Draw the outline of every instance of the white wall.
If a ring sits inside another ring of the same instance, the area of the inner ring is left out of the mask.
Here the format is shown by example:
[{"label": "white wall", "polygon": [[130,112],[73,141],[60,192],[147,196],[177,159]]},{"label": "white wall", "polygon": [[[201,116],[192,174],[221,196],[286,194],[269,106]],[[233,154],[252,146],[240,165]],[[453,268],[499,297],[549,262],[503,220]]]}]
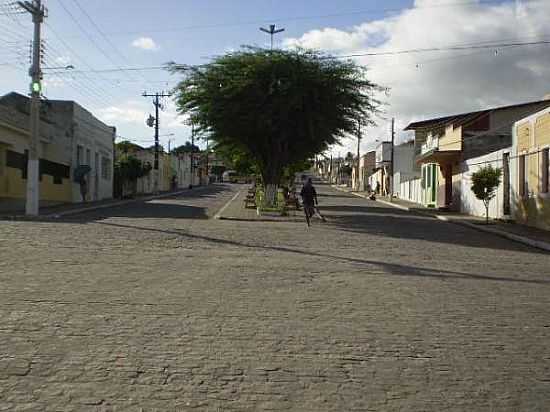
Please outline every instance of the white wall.
[{"label": "white wall", "polygon": [[[468,214],[483,217],[485,216],[485,207],[482,201],[477,199],[471,189],[472,182],[471,178],[472,174],[482,168],[490,165],[495,168],[503,168],[503,153],[510,153],[511,148],[506,148],[480,157],[469,159],[461,163],[460,167],[461,173],[461,185],[460,212]],[[495,198],[491,201],[489,209],[489,218],[502,218],[504,215],[503,211],[504,207],[504,191],[503,176],[501,179],[501,183],[497,190]]]},{"label": "white wall", "polygon": [[[80,145],[83,149],[83,158],[80,164],[88,164],[87,152],[89,149],[90,155],[90,160],[89,165],[92,169],[88,177],[88,200],[100,200],[113,198],[113,172],[114,150],[113,144],[116,132],[114,128],[106,125],[97,119],[89,112],[75,103],[73,108],[74,112],[72,117],[74,134],[72,144],[73,156],[71,173],[73,173],[77,166],[77,149]],[[73,202],[81,202],[81,197],[79,184],[73,182]],[[96,154],[98,159],[96,166]]]},{"label": "white wall", "polygon": [[398,198],[415,203],[422,204],[421,178],[414,175],[403,175],[399,177],[399,187],[396,182],[396,188],[398,188],[398,192],[397,194]]}]

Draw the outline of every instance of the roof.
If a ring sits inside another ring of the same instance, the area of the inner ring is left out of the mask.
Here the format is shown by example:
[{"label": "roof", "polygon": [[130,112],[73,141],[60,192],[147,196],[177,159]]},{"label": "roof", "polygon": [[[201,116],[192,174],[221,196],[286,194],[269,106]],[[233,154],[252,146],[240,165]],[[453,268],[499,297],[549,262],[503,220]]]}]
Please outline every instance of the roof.
[{"label": "roof", "polygon": [[438,125],[442,127],[452,123],[455,124],[459,124],[470,118],[496,111],[532,106],[542,106],[546,103],[550,107],[550,100],[542,100],[524,103],[505,106],[470,112],[441,117],[410,123],[404,130],[406,131],[419,129],[432,127]]}]

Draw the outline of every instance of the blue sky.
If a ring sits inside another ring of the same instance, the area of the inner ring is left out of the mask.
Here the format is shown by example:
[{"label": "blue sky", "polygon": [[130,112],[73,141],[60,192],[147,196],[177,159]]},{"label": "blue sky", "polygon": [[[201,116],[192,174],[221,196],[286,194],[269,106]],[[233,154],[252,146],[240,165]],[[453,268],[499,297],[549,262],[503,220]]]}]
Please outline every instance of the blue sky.
[{"label": "blue sky", "polygon": [[[70,64],[76,68],[70,71],[45,70],[45,95],[51,99],[70,99],[78,102],[104,121],[117,127],[119,135],[145,145],[152,144],[152,131],[143,123],[152,108],[149,100],[141,97],[141,93],[172,88],[178,79],[161,70],[146,70],[139,72],[101,71],[120,68],[158,66],[170,61],[192,64],[207,62],[210,57],[245,44],[267,46],[270,38],[258,29],[273,22],[287,30],[276,38],[277,47],[301,46],[327,49],[335,53],[390,50],[525,38],[526,26],[532,27],[528,39],[550,38],[550,33],[543,18],[550,2],[545,0],[519,1],[481,1],[478,5],[466,0],[367,1],[363,0],[334,1],[246,0],[231,1],[141,0],[44,0],[49,10],[44,36],[46,43],[45,67],[55,67]],[[550,91],[547,60],[539,51],[548,49],[523,48],[515,54],[508,51],[468,54],[435,53],[396,58],[378,57],[358,59],[358,63],[373,67],[372,79],[393,90],[388,102],[387,117],[397,116],[399,128],[410,120],[523,100],[535,100]],[[0,94],[15,90],[25,94],[28,87],[27,43],[33,34],[29,16],[23,15],[16,19],[0,16],[0,25],[8,30],[0,34],[0,65],[0,71]],[[174,133],[175,144],[183,144],[189,137],[189,131],[176,116],[174,105],[168,102],[161,120],[162,134]],[[377,129],[367,132],[372,139],[387,132],[387,119],[382,119]],[[515,77],[533,85],[526,90],[511,86]],[[479,84],[487,85],[487,93],[479,94]],[[160,139],[165,146],[169,137]],[[372,144],[365,138],[365,148]],[[0,6],[9,0],[0,0]]]}]

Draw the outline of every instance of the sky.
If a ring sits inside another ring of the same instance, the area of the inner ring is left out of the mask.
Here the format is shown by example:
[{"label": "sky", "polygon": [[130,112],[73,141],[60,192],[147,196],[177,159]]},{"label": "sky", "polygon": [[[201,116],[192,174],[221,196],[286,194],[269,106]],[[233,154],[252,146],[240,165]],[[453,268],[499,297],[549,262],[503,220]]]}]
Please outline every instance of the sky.
[{"label": "sky", "polygon": [[[275,46],[281,48],[302,47],[319,49],[338,55],[370,53],[354,60],[367,67],[369,79],[385,88],[385,92],[375,97],[384,100],[383,115],[376,119],[378,125],[364,130],[361,151],[373,150],[378,141],[389,139],[390,118],[395,117],[398,143],[411,137],[403,129],[412,121],[496,106],[538,100],[550,92],[550,44],[508,47],[492,45],[550,40],[550,0],[387,0],[383,2],[372,0],[313,1],[267,0],[161,0],[43,0],[49,12],[43,29],[44,45],[44,95],[49,99],[75,100],[101,120],[117,128],[118,140],[130,140],[147,147],[153,144],[153,131],[144,122],[154,110],[151,99],[141,94],[169,91],[177,84],[178,77],[158,68],[170,61],[188,64],[204,64],[213,57],[246,45],[269,47],[269,37],[258,29],[271,23],[286,29],[276,37]],[[29,42],[32,37],[31,16],[6,14],[8,0],[0,0],[0,94],[15,91],[26,94],[28,90]],[[183,144],[190,139],[190,131],[177,114],[173,100],[166,98],[161,117],[161,143],[165,147]],[[481,46],[486,48],[379,55],[383,53],[416,49]],[[355,151],[356,141],[350,139],[332,150],[334,154]]]}]

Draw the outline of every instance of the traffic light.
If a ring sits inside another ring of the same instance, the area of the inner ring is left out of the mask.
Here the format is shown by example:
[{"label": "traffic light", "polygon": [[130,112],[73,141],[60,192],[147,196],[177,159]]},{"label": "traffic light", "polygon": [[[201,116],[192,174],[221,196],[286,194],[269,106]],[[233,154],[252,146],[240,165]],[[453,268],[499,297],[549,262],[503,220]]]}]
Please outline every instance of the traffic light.
[{"label": "traffic light", "polygon": [[33,81],[31,84],[31,92],[36,93],[41,93],[42,89],[41,83],[38,81]]}]

